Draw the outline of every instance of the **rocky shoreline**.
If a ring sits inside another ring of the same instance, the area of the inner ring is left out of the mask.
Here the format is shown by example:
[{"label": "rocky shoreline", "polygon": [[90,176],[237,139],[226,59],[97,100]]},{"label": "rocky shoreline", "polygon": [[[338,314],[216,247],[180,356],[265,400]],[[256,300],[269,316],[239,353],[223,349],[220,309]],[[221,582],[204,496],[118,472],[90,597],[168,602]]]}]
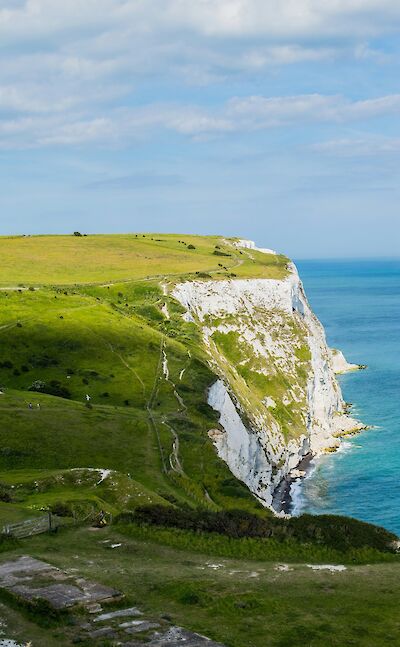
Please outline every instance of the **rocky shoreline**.
[{"label": "rocky shoreline", "polygon": [[291,515],[293,503],[292,494],[292,485],[301,479],[304,479],[309,471],[311,462],[316,456],[310,452],[309,454],[305,455],[296,468],[289,473],[281,482],[277,489],[275,490],[273,500],[273,507],[277,514],[282,515]]},{"label": "rocky shoreline", "polygon": [[[303,457],[296,467],[284,477],[279,485],[274,492],[273,497],[272,507],[277,515],[290,516],[293,512],[293,501],[292,486],[296,483],[305,479],[310,471],[312,461],[323,454],[332,453],[336,453],[341,445],[341,440],[347,437],[352,437],[366,430],[370,427],[350,416],[352,405],[351,403],[345,403],[342,417],[346,418],[348,428],[344,430],[342,424],[339,432],[333,436],[337,439],[337,444],[328,447],[318,454],[310,452]],[[352,364],[347,361],[342,352],[335,349],[331,349],[332,360],[334,371],[336,375],[368,369],[366,365]]]},{"label": "rocky shoreline", "polygon": [[[341,440],[347,437],[353,437],[370,428],[370,427],[349,416],[352,405],[351,403],[346,403],[344,412],[349,422],[354,424],[349,424],[349,429],[343,429],[333,436],[339,440],[334,446],[327,448],[319,455],[311,453],[307,454],[299,463],[282,481],[274,493],[273,506],[277,514],[280,514],[289,516],[293,514],[293,499],[292,486],[296,483],[305,479],[310,472],[312,461],[323,454],[331,453],[335,453],[341,448]],[[340,371],[341,374],[360,370],[368,369],[366,365],[356,365],[347,363],[341,352],[340,354],[348,368]]]}]

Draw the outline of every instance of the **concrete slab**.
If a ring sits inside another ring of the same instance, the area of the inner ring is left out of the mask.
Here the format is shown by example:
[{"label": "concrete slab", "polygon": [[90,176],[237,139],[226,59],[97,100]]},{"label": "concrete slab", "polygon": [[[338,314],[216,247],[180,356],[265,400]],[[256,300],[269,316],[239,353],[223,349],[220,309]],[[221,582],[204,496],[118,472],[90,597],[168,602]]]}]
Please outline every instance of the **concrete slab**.
[{"label": "concrete slab", "polygon": [[157,623],[146,621],[128,621],[130,622],[122,623],[118,628],[124,629],[126,633],[131,634],[136,634],[148,631],[151,629],[155,629],[161,626]]},{"label": "concrete slab", "polygon": [[89,637],[95,639],[103,637],[104,638],[115,638],[116,636],[115,632],[112,627],[103,627],[95,630],[89,633]]},{"label": "concrete slab", "polygon": [[[102,610],[99,603],[123,597],[119,591],[95,582],[79,577],[74,573],[68,573],[47,563],[28,556],[23,556],[16,559],[0,563],[0,587],[29,601],[39,598],[44,599],[55,609],[69,608],[78,604],[98,613]],[[153,635],[142,642],[136,642],[134,638],[120,643],[126,647],[225,647],[221,644],[214,642],[207,638],[179,627],[171,627],[166,630],[160,628],[160,624],[144,619],[133,619],[143,614],[135,606],[100,614],[89,623],[81,623],[80,628],[87,632],[87,636],[94,639],[101,638],[115,639],[123,633],[133,635],[158,629]],[[108,622],[107,626],[96,627],[95,622]],[[126,622],[118,619],[126,617]]]},{"label": "concrete slab", "polygon": [[[47,563],[32,558],[27,555],[14,560],[0,563],[0,587],[29,601],[39,598],[47,600],[52,607],[56,609],[68,608],[77,604],[90,605],[96,605],[95,612],[102,611],[99,602],[105,602],[121,597],[121,593],[114,589],[67,573]],[[48,582],[54,579],[54,584]]]},{"label": "concrete slab", "polygon": [[155,634],[149,643],[147,643],[148,647],[225,647],[220,643],[216,643],[205,637],[195,633],[191,632],[179,627],[172,627],[163,634],[159,635]]},{"label": "concrete slab", "polygon": [[17,576],[19,574],[26,576],[48,571],[58,571],[59,569],[49,564],[33,558],[29,556],[21,556],[15,560],[6,562],[0,564],[0,581],[7,579],[8,575],[13,575]]},{"label": "concrete slab", "polygon": [[129,607],[131,608],[122,609],[102,614],[92,620],[95,622],[101,622],[110,620],[116,618],[127,617],[132,616],[137,617],[143,614],[135,607]]}]

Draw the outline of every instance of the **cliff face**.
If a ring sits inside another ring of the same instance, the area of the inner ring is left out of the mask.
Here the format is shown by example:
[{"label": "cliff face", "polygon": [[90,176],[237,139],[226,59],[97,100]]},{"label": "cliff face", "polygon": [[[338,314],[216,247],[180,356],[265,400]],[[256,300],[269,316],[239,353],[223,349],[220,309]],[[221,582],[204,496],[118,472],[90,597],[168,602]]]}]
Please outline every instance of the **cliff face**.
[{"label": "cliff face", "polygon": [[[323,328],[311,310],[295,266],[288,266],[288,277],[282,280],[267,279],[219,280],[186,282],[176,285],[172,295],[186,308],[185,318],[201,327],[205,346],[212,367],[218,377],[208,392],[208,402],[220,415],[220,429],[209,430],[209,434],[219,455],[228,465],[233,474],[247,485],[252,492],[267,506],[279,510],[282,504],[277,495],[284,481],[298,475],[296,468],[305,456],[316,455],[327,449],[336,447],[341,433],[361,426],[347,416],[340,389],[335,378],[334,356],[327,345]],[[246,248],[255,249],[250,242]],[[344,357],[339,366],[344,368]]]}]

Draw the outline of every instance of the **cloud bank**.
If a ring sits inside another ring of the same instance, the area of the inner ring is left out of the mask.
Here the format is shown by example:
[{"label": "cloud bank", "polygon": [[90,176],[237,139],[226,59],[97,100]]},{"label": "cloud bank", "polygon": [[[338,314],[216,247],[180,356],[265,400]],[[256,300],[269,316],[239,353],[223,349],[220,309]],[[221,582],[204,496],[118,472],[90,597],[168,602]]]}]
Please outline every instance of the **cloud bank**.
[{"label": "cloud bank", "polygon": [[[249,86],[249,78],[258,86],[267,84],[264,79],[276,77],[276,70],[295,66],[332,65],[338,61],[348,60],[386,66],[392,55],[380,47],[379,38],[398,33],[400,26],[400,5],[398,0],[200,0],[194,3],[183,0],[70,0],[64,3],[51,0],[5,0],[0,11],[0,148],[17,149],[59,146],[124,146],[164,131],[195,139],[277,128],[325,124],[345,124],[399,114],[400,94],[378,94],[374,96],[353,97],[319,92],[300,92],[291,96],[231,91],[231,87]],[[217,100],[211,95],[215,87],[224,88]],[[191,87],[196,89],[196,102],[191,98]]]},{"label": "cloud bank", "polygon": [[[162,130],[193,138],[216,136],[242,132],[304,126],[322,123],[346,124],[381,117],[400,114],[400,95],[391,95],[368,100],[352,101],[342,96],[326,96],[318,94],[277,97],[250,96],[231,99],[222,105],[212,109],[193,105],[184,105],[171,103],[149,104],[139,107],[118,107],[105,110],[103,115],[92,117],[81,116],[79,111],[57,105],[52,109],[38,100],[24,101],[23,97],[13,96],[2,100],[2,91],[0,87],[0,107],[8,108],[11,104],[18,107],[27,105],[31,114],[5,119],[0,122],[0,148],[17,148],[62,145],[70,146],[88,144],[124,146],[137,140],[154,136]],[[332,144],[315,145],[314,150],[323,150]]]}]

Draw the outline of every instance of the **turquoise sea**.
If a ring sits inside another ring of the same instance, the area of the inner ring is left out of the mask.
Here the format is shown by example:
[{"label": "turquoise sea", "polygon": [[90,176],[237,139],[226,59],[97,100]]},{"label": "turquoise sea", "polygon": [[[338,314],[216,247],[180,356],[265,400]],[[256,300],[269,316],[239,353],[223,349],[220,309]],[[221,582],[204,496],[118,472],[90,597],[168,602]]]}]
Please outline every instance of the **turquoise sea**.
[{"label": "turquoise sea", "polygon": [[353,403],[353,415],[374,428],[348,440],[339,452],[319,459],[295,496],[295,512],[331,513],[348,515],[383,526],[400,534],[400,260],[374,261],[358,260],[354,261],[300,261],[296,263],[312,308],[324,325],[329,345],[342,350],[348,361],[368,365],[368,370],[348,374],[339,378],[345,400]]}]

